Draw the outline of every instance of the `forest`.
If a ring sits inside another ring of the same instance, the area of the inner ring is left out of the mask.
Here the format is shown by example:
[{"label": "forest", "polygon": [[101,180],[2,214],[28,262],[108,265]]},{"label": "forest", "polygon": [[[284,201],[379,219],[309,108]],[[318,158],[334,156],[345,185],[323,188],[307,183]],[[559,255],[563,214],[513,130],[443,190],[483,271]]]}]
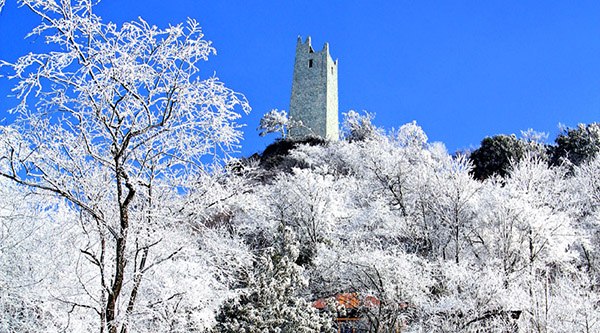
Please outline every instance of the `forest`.
[{"label": "forest", "polygon": [[[41,24],[31,34],[42,36],[54,48],[49,53],[28,53],[14,63],[0,62],[3,69],[10,70],[19,104],[11,111],[15,121],[0,128],[0,332],[338,332],[343,318],[361,318],[360,324],[368,332],[596,332],[600,330],[600,162],[600,128],[598,123],[563,129],[552,145],[545,144],[547,136],[533,131],[485,138],[478,150],[450,154],[441,142],[431,142],[415,121],[387,131],[373,125],[370,113],[346,112],[339,142],[315,138],[293,141],[285,138],[285,116],[262,129],[283,134],[263,152],[246,158],[228,157],[239,147],[242,134],[238,119],[251,110],[247,99],[214,77],[201,78],[198,66],[216,51],[205,39],[196,20],[162,29],[141,20],[120,26],[104,22],[93,13],[93,1],[22,0],[23,7],[41,18]],[[351,306],[339,300],[351,298]]]}]

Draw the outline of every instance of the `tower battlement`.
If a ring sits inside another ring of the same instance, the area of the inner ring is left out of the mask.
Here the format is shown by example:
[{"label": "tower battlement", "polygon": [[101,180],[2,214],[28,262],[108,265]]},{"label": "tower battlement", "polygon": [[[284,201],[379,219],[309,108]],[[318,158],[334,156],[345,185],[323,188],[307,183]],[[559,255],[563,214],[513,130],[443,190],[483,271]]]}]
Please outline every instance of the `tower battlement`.
[{"label": "tower battlement", "polygon": [[312,135],[335,140],[339,138],[337,67],[338,62],[333,60],[329,53],[329,44],[325,43],[321,51],[316,51],[312,48],[310,35],[304,43],[299,35],[297,43],[290,104],[290,116],[292,120],[301,121],[305,128],[291,128],[289,134],[291,138],[298,139]]}]

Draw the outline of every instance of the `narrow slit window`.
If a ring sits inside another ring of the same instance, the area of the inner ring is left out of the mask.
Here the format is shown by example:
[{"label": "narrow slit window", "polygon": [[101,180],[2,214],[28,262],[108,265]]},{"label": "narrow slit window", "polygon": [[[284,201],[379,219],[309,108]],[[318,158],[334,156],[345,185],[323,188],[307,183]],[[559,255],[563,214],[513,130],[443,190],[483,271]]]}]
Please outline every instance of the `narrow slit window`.
[{"label": "narrow slit window", "polygon": [[309,59],[308,67],[311,68],[313,67],[313,59]]},{"label": "narrow slit window", "polygon": [[334,74],[333,69],[333,67],[331,67],[331,74]]}]

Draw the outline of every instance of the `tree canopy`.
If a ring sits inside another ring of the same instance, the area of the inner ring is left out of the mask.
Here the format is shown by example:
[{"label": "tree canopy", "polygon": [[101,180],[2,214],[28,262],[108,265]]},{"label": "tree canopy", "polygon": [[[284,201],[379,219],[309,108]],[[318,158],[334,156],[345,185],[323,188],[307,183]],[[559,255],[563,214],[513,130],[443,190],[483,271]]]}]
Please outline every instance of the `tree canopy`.
[{"label": "tree canopy", "polygon": [[596,123],[586,125],[581,123],[575,128],[564,128],[555,140],[556,145],[551,148],[551,163],[556,166],[566,160],[577,166],[594,159],[600,149],[600,125]]}]

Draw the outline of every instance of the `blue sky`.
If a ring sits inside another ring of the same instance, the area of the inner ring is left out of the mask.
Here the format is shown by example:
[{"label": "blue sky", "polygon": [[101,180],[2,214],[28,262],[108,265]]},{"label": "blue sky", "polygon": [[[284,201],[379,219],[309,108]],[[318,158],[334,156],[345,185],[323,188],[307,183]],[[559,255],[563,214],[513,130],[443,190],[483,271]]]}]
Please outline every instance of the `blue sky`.
[{"label": "blue sky", "polygon": [[[288,110],[297,35],[311,36],[313,47],[319,51],[324,43],[329,41],[331,57],[339,59],[339,98],[340,114],[349,110],[368,111],[376,114],[375,124],[388,129],[416,120],[432,141],[443,141],[450,152],[476,146],[486,136],[515,133],[529,128],[550,133],[550,142],[557,135],[559,122],[569,126],[598,121],[600,113],[600,1],[285,1],[229,1],[179,0],[163,1],[103,0],[95,10],[106,21],[120,23],[141,17],[150,23],[161,27],[186,21],[187,16],[196,19],[203,28],[206,39],[213,41],[218,53],[203,66],[207,76],[214,73],[231,88],[246,95],[254,111],[240,121],[246,124],[242,153],[246,156],[263,150],[276,136],[259,137],[255,129],[262,115],[273,108]],[[0,59],[11,62],[27,52],[43,50],[42,39],[24,39],[25,34],[40,21],[25,9],[16,7],[16,0],[8,0],[0,16]],[[0,118],[6,117],[6,110],[16,104],[16,100],[5,97],[14,83],[0,78]]]}]

